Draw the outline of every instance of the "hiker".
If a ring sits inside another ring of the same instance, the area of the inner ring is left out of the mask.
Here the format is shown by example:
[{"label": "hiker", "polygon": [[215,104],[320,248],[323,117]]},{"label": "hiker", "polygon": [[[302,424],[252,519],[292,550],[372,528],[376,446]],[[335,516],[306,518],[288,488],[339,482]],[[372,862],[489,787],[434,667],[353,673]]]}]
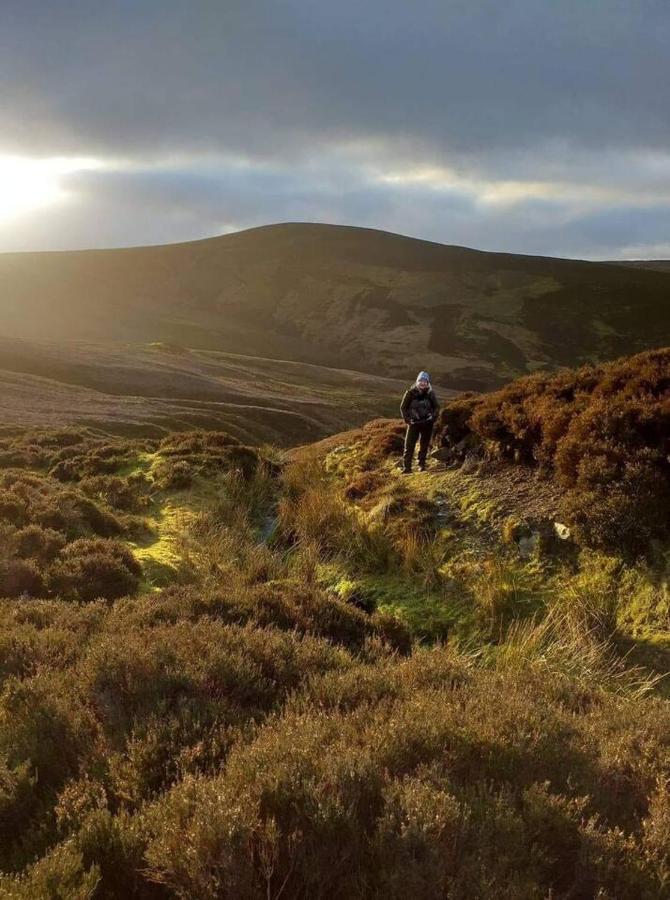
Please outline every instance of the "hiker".
[{"label": "hiker", "polygon": [[420,471],[426,471],[426,459],[434,424],[440,406],[431,385],[429,373],[423,371],[418,374],[415,384],[405,392],[400,407],[401,415],[407,426],[404,448],[403,463],[403,474],[411,473],[413,455],[418,440],[419,442],[418,465]]}]

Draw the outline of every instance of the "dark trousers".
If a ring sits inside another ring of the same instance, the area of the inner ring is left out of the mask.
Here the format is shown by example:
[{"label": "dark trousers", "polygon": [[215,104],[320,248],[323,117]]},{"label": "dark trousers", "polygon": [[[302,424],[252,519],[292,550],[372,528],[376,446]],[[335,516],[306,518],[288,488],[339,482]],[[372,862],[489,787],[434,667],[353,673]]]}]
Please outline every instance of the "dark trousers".
[{"label": "dark trousers", "polygon": [[404,467],[407,470],[411,469],[413,455],[418,440],[419,443],[419,451],[418,456],[419,466],[425,466],[427,454],[433,430],[433,421],[408,424],[404,446],[404,453],[403,457]]}]

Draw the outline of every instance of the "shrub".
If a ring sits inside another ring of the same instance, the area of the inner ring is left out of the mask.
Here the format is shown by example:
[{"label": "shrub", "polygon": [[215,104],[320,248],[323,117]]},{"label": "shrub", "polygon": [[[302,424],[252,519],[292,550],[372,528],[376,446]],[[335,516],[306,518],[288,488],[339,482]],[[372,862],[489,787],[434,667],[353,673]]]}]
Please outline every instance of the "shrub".
[{"label": "shrub", "polygon": [[466,440],[477,443],[492,455],[530,466],[542,466],[568,493],[561,513],[574,529],[577,539],[590,546],[635,555],[647,550],[653,538],[666,538],[670,532],[670,349],[647,352],[605,364],[551,374],[540,373],[522,378],[499,390],[479,397],[460,398],[446,406],[440,417],[437,436],[444,447],[451,447]]},{"label": "shrub", "polygon": [[154,471],[154,480],[156,485],[161,489],[166,490],[171,489],[175,490],[184,489],[190,487],[193,480],[194,474],[198,474],[190,463],[184,460],[177,460],[170,458],[159,464]]},{"label": "shrub", "polygon": [[80,490],[92,499],[101,501],[115,509],[132,512],[141,510],[145,508],[149,500],[148,493],[150,483],[143,473],[136,473],[126,477],[104,475],[92,476],[83,478],[80,483]]},{"label": "shrub", "polygon": [[140,565],[131,552],[123,545],[112,540],[94,539],[80,539],[71,543],[62,551],[60,559],[53,566],[50,573],[51,588],[65,598],[86,601],[90,601],[99,597],[111,600],[137,591],[142,570]]},{"label": "shrub", "polygon": [[27,510],[25,502],[13,492],[7,491],[0,491],[0,519],[15,525],[21,525],[25,523],[27,518]]},{"label": "shrub", "polygon": [[63,534],[52,529],[43,528],[38,525],[28,525],[17,532],[15,538],[17,555],[25,559],[34,559],[43,564],[51,562],[65,545],[66,540]]},{"label": "shrub", "polygon": [[18,597],[24,595],[35,597],[43,596],[45,592],[44,579],[34,560],[30,559],[14,559],[0,566],[0,596],[9,597]]},{"label": "shrub", "polygon": [[[0,759],[6,760],[5,777],[10,773],[3,799],[3,818],[9,829],[5,841],[0,842],[0,866],[11,868],[25,864],[53,833],[53,827],[49,814],[57,793],[68,778],[72,778],[81,763],[91,752],[94,735],[94,727],[90,715],[84,708],[62,673],[41,673],[24,681],[13,678],[7,679],[0,694]],[[26,777],[35,780],[28,797],[26,790]]]},{"label": "shrub", "polygon": [[345,487],[344,493],[348,500],[358,500],[363,498],[375,491],[383,482],[379,473],[367,471],[356,475]]},{"label": "shrub", "polygon": [[49,853],[32,864],[22,876],[0,875],[0,896],[17,900],[56,900],[92,900],[100,881],[100,873],[97,865],[86,870],[81,853],[72,842],[68,842],[57,846]]},{"label": "shrub", "polygon": [[[225,770],[212,777],[187,779],[157,801],[147,813],[148,859],[154,877],[178,895],[204,897],[274,895],[282,885],[289,896],[354,897],[362,884],[368,897],[435,896],[436,879],[444,895],[463,897],[615,896],[625,898],[662,896],[663,869],[646,858],[638,840],[617,823],[641,822],[635,790],[650,794],[657,783],[648,778],[662,769],[666,743],[661,723],[647,739],[644,766],[634,762],[640,753],[621,738],[619,703],[591,688],[592,712],[571,713],[558,702],[567,682],[542,669],[500,672],[462,668],[448,648],[416,655],[403,663],[351,669],[312,678],[304,698],[295,698],[281,717],[267,723],[252,742],[232,748]],[[627,772],[628,780],[613,797],[613,779]],[[650,825],[650,847],[660,847]]]}]

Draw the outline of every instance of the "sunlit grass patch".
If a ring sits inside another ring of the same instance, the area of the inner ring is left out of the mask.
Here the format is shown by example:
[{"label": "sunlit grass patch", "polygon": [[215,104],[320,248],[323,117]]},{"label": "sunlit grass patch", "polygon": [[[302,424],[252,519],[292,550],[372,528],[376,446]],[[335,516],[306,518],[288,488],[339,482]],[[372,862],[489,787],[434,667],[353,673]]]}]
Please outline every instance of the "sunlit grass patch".
[{"label": "sunlit grass patch", "polygon": [[120,476],[126,476],[138,473],[145,473],[150,474],[156,459],[157,453],[148,451],[140,451],[132,458],[119,467],[116,473]]},{"label": "sunlit grass patch", "polygon": [[173,501],[168,500],[146,519],[147,527],[147,536],[142,540],[129,543],[136,557],[142,565],[144,574],[144,590],[154,590],[179,579],[183,561],[179,546],[185,532],[194,522],[196,514],[190,507],[178,505]]}]

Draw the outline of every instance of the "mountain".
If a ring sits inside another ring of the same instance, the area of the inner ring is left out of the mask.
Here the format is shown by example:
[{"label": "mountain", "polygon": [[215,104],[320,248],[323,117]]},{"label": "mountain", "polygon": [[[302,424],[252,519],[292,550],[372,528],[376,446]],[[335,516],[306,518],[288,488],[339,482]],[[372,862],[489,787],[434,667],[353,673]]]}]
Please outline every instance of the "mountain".
[{"label": "mountain", "polygon": [[352,369],[405,380],[426,367],[437,382],[452,388],[490,388],[535,369],[604,360],[670,343],[670,272],[644,267],[486,252],[434,243],[369,229],[316,224],[279,224],[189,243],[124,249],[0,254],[0,335],[31,340],[145,343],[159,341],[202,350],[213,350]]},{"label": "mountain", "polygon": [[627,261],[623,263],[619,263],[627,266],[658,271],[670,272],[670,260],[634,260],[630,261]]}]

